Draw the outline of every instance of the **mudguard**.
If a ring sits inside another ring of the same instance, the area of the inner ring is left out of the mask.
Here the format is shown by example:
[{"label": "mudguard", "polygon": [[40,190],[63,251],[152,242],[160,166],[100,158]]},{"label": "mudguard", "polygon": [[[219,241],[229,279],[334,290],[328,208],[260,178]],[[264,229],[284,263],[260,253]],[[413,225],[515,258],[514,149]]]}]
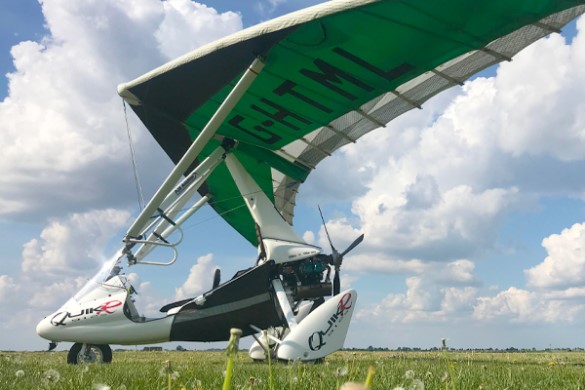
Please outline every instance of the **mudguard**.
[{"label": "mudguard", "polygon": [[277,351],[277,358],[284,360],[300,360],[304,361],[320,359],[342,348],[345,340],[357,299],[357,292],[351,289],[343,292],[329,299],[312,312],[283,339]]}]

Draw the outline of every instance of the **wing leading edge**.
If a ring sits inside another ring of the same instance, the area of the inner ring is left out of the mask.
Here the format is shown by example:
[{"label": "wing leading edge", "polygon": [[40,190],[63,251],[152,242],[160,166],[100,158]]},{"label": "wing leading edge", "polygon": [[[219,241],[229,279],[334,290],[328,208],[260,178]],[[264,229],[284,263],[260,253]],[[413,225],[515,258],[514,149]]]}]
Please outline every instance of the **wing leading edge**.
[{"label": "wing leading edge", "polygon": [[[296,194],[301,184],[316,165],[338,148],[387,123],[403,113],[421,105],[437,93],[463,82],[482,69],[512,57],[525,47],[552,32],[558,32],[564,25],[585,12],[585,0],[493,0],[489,2],[404,0],[400,1],[332,1],[258,25],[201,48],[119,87],[119,93],[129,104],[173,161],[178,162],[237,81],[256,56],[263,56],[265,65],[263,70],[220,127],[217,136],[204,148],[201,157],[207,156],[227,137],[239,143],[234,152],[286,220],[292,223]],[[222,165],[216,169],[199,192],[213,195],[210,205],[252,244],[257,245],[254,223],[226,167]]]}]

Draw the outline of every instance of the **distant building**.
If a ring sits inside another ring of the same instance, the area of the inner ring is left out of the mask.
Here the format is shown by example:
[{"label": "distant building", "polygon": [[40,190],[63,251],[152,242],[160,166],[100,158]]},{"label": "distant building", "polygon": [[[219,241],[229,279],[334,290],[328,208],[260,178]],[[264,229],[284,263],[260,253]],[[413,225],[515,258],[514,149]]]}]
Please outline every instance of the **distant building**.
[{"label": "distant building", "polygon": [[164,349],[160,346],[147,346],[143,348],[143,351],[161,351]]}]

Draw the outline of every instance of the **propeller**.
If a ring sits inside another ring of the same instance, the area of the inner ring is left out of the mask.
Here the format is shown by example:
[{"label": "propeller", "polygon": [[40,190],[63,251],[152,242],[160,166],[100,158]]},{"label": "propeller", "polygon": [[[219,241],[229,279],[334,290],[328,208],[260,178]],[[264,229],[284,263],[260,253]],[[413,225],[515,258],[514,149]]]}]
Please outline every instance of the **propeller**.
[{"label": "propeller", "polygon": [[333,295],[339,294],[340,290],[340,269],[344,256],[352,250],[364,240],[364,234],[361,235],[350,244],[348,248],[341,253],[338,252],[334,246],[331,239],[326,226],[322,211],[321,210],[319,205],[318,207],[319,211],[323,224],[324,229],[329,243],[331,248],[332,253],[330,257],[330,264],[334,266],[335,271],[335,275],[333,281]]}]

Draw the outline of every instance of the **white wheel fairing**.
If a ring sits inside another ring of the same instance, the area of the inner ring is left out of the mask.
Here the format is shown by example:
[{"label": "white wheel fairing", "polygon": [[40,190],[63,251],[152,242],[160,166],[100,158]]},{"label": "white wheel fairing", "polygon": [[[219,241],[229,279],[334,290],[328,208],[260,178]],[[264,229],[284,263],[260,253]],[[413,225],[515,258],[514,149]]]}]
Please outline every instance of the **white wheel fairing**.
[{"label": "white wheel fairing", "polygon": [[345,340],[357,298],[357,292],[353,290],[346,290],[328,300],[312,312],[286,336],[278,348],[277,355],[279,359],[288,360],[316,360],[324,357],[342,348]]}]

